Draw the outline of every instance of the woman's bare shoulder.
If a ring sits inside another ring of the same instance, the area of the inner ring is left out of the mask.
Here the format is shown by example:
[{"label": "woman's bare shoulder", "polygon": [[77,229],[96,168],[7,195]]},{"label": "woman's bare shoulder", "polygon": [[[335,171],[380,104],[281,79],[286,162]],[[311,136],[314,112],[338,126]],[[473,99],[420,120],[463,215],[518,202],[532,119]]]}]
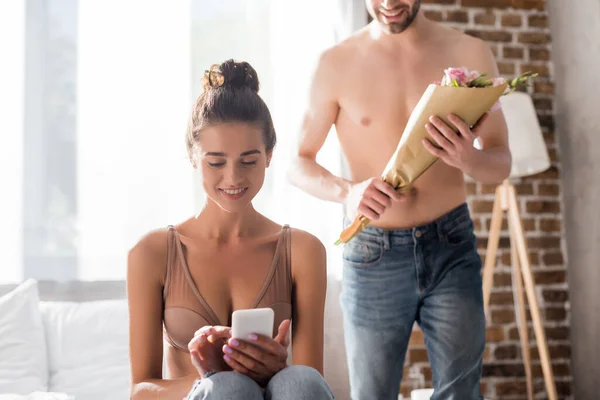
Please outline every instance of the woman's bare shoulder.
[{"label": "woman's bare shoulder", "polygon": [[301,229],[291,228],[291,236],[292,270],[296,272],[309,272],[305,270],[311,270],[310,274],[320,274],[322,270],[326,270],[326,249],[322,242],[317,237],[310,233]]},{"label": "woman's bare shoulder", "polygon": [[133,247],[129,250],[128,259],[128,276],[145,276],[146,279],[155,278],[162,280],[166,271],[168,252],[168,236],[169,228],[165,227],[150,231],[144,234]]}]

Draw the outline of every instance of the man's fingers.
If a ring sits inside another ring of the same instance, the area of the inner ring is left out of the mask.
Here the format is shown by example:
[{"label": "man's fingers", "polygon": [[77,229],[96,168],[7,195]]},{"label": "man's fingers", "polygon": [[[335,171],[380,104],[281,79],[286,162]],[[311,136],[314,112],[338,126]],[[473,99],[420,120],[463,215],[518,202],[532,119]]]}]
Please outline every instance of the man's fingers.
[{"label": "man's fingers", "polygon": [[477,131],[481,126],[489,117],[489,113],[485,113],[476,123],[472,129],[470,130],[473,132]]},{"label": "man's fingers", "polygon": [[[391,197],[391,193],[394,189],[390,190],[391,186],[384,182],[381,182],[378,184],[368,188],[365,192],[365,198],[370,198],[374,201],[381,205],[384,209],[391,206],[392,201]],[[382,210],[378,212],[384,212]],[[386,190],[387,192],[382,191]]]},{"label": "man's fingers", "polygon": [[443,149],[447,149],[453,146],[452,142],[436,127],[431,124],[427,124],[426,129],[434,142]]},{"label": "man's fingers", "polygon": [[442,158],[446,153],[442,150],[434,146],[428,139],[424,139],[422,142],[423,146],[433,155],[439,158]]},{"label": "man's fingers", "polygon": [[379,219],[379,214],[374,211],[370,208],[365,205],[359,205],[357,211],[364,216],[369,219],[375,221]]},{"label": "man's fingers", "polygon": [[388,183],[380,179],[374,181],[374,185],[376,189],[380,192],[381,192],[387,196],[391,199],[397,201],[401,200],[401,197],[399,193]]},{"label": "man's fingers", "polygon": [[448,119],[456,128],[463,137],[467,139],[472,140],[473,138],[473,134],[471,131],[469,124],[468,124],[462,119],[456,115],[451,113],[448,117]]}]

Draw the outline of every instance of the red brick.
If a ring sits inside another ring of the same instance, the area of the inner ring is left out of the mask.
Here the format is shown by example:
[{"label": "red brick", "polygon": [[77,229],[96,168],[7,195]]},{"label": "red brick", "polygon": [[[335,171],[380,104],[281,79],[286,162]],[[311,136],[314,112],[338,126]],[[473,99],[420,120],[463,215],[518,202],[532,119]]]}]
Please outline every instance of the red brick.
[{"label": "red brick", "polygon": [[443,20],[443,16],[441,12],[440,11],[432,10],[426,10],[425,9],[424,14],[428,19],[439,22]]},{"label": "red brick", "polygon": [[484,183],[480,184],[480,188],[481,194],[495,194],[496,190],[498,186],[497,184],[482,184]]},{"label": "red brick", "polygon": [[550,76],[549,68],[548,68],[547,64],[522,64],[521,67],[521,73],[530,72],[537,73],[539,77],[546,77],[546,78]]},{"label": "red brick", "polygon": [[557,184],[552,184],[540,183],[538,187],[538,193],[539,195],[548,196],[557,196],[560,194],[559,185]]},{"label": "red brick", "polygon": [[421,372],[425,381],[432,381],[432,371],[430,367],[428,366],[426,366],[421,369]]},{"label": "red brick", "polygon": [[554,144],[556,141],[556,135],[555,131],[548,130],[544,131],[543,129],[543,135],[544,141],[548,144]]},{"label": "red brick", "polygon": [[504,46],[503,49],[503,57],[507,59],[522,59],[524,56],[524,50],[523,48]]},{"label": "red brick", "polygon": [[522,16],[518,14],[503,14],[501,18],[501,25],[505,27],[520,27],[522,24]]},{"label": "red brick", "polygon": [[517,364],[509,363],[495,363],[491,364],[483,364],[482,375],[484,377],[498,377],[502,378],[507,377],[521,377],[525,375],[525,371],[524,367],[522,363]]},{"label": "red brick", "polygon": [[559,173],[558,169],[554,166],[552,166],[547,170],[545,171],[535,175],[536,178],[541,179],[558,179],[559,177]]},{"label": "red brick", "polygon": [[548,82],[534,81],[534,91],[535,93],[548,94],[554,94],[554,84],[550,82]]},{"label": "red brick", "polygon": [[497,288],[506,287],[511,287],[512,289],[511,284],[512,280],[511,278],[511,274],[507,273],[495,273],[494,275],[493,282],[493,286]]},{"label": "red brick", "polygon": [[568,299],[568,293],[566,290],[558,289],[546,289],[542,291],[542,297],[546,303],[565,303]]},{"label": "red brick", "polygon": [[461,5],[465,7],[474,7],[495,8],[507,8],[512,6],[512,0],[461,0]]},{"label": "red brick", "polygon": [[542,260],[544,264],[545,265],[549,266],[553,266],[564,265],[564,260],[562,252],[558,251],[559,252],[548,252],[542,256]]},{"label": "red brick", "polygon": [[499,71],[501,75],[515,75],[516,73],[516,67],[514,63],[513,62],[509,62],[503,61],[505,62],[499,62],[497,63]]},{"label": "red brick", "polygon": [[538,110],[545,110],[549,111],[553,110],[553,101],[552,99],[548,99],[534,98],[533,100],[535,108]]},{"label": "red brick", "polygon": [[536,284],[541,285],[564,283],[566,282],[566,275],[565,271],[548,271],[542,270],[544,271],[534,271],[534,279]]},{"label": "red brick", "polygon": [[[559,345],[549,345],[548,347],[551,359],[566,359],[570,358],[571,352],[570,345],[561,344]],[[536,346],[531,346],[531,358],[534,360],[539,360],[539,354],[538,350]]]},{"label": "red brick", "polygon": [[548,16],[544,14],[537,14],[535,15],[530,15],[528,18],[528,23],[529,27],[547,28],[549,25]]},{"label": "red brick", "polygon": [[522,32],[518,34],[518,41],[521,43],[528,44],[541,45],[550,43],[551,39],[549,34],[540,32]]},{"label": "red brick", "polygon": [[494,25],[496,20],[494,13],[490,10],[491,11],[481,12],[476,14],[474,19],[476,24],[481,25]]},{"label": "red brick", "polygon": [[474,200],[471,205],[471,212],[476,213],[491,213],[493,208],[493,201],[489,200]]},{"label": "red brick", "polygon": [[543,232],[561,232],[562,229],[562,225],[560,220],[556,219],[541,219],[540,222],[540,230]]},{"label": "red brick", "polygon": [[422,331],[420,330],[414,329],[416,330],[413,330],[409,340],[409,346],[423,346],[424,344],[424,336]]},{"label": "red brick", "polygon": [[470,35],[481,39],[486,41],[495,42],[508,42],[512,41],[512,33],[503,31],[481,30],[469,29],[464,32]]},{"label": "red brick", "polygon": [[[514,311],[511,307],[511,309],[491,310],[491,319],[493,324],[506,324],[511,323],[515,321],[515,316]],[[497,354],[495,358],[498,358]]]},{"label": "red brick", "polygon": [[538,123],[539,121],[541,127],[545,129],[553,131],[555,128],[555,123],[554,116],[550,115],[538,115]]},{"label": "red brick", "polygon": [[450,22],[463,23],[467,23],[469,20],[468,14],[466,11],[458,10],[448,10],[446,16],[446,21]]},{"label": "red brick", "polygon": [[500,360],[509,360],[516,359],[517,357],[517,349],[516,345],[500,345],[495,349],[494,354],[495,359]]},{"label": "red brick", "polygon": [[561,241],[559,237],[552,237],[544,236],[542,237],[531,237],[526,239],[527,244],[530,249],[560,249]]},{"label": "red brick", "polygon": [[466,190],[468,195],[473,195],[477,194],[477,184],[474,182],[467,182],[466,185]]},{"label": "red brick", "polygon": [[525,182],[521,182],[514,185],[518,195],[533,195],[534,193],[533,185],[531,183]]},{"label": "red brick", "polygon": [[562,321],[566,319],[566,310],[562,307],[547,307],[544,312],[544,320],[549,321]]},{"label": "red brick", "polygon": [[[568,364],[564,363],[553,363],[552,366],[553,374],[557,377],[570,377],[570,369]],[[544,378],[543,372],[543,368],[542,370],[541,364],[533,364],[532,367],[532,374],[534,378]]]},{"label": "red brick", "polygon": [[548,154],[551,161],[551,162],[555,163],[560,161],[557,150],[555,149],[548,149]]},{"label": "red brick", "polygon": [[496,327],[488,327],[486,330],[486,342],[499,342],[503,341],[505,337],[504,330],[503,328],[499,326],[494,326]]},{"label": "red brick", "polygon": [[411,363],[426,362],[428,362],[428,358],[427,351],[424,349],[412,348],[413,349],[409,349],[409,359]]},{"label": "red brick", "polygon": [[533,49],[529,49],[529,57],[531,61],[549,61],[551,58],[550,50],[541,48],[539,49],[531,48]]},{"label": "red brick", "polygon": [[522,395],[520,394],[526,393],[526,382],[523,380],[511,380],[509,381],[498,382],[496,385],[496,393],[499,399],[505,398],[505,396],[518,395]]},{"label": "red brick", "polygon": [[[502,236],[499,239],[498,244],[498,248],[501,249],[508,249],[510,245],[510,241],[508,237]],[[478,237],[477,240],[477,248],[484,249],[488,248],[487,247],[488,238],[482,237]]]},{"label": "red brick", "polygon": [[545,10],[545,1],[543,0],[511,0],[511,6],[514,8],[520,9],[533,10],[533,9],[541,11]]},{"label": "red brick", "polygon": [[529,213],[559,213],[561,209],[559,201],[546,201],[534,200],[532,201],[527,201],[526,206],[526,211]]},{"label": "red brick", "polygon": [[[529,251],[528,254],[528,258],[531,265],[539,265],[540,263],[539,254],[535,251]],[[512,265],[511,257],[510,252],[506,252],[501,255],[501,261],[503,265],[507,265],[508,266]]]},{"label": "red brick", "polygon": [[548,340],[563,340],[567,341],[570,337],[569,328],[565,326],[566,327],[558,327],[546,328],[545,331]]}]

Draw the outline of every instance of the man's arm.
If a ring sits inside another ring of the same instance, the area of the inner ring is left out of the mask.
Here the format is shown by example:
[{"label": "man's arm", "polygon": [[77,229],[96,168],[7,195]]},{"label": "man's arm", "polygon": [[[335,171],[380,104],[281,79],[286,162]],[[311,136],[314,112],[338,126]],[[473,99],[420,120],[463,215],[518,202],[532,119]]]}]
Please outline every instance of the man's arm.
[{"label": "man's arm", "polygon": [[[499,183],[508,177],[510,173],[512,160],[509,147],[507,126],[501,109],[489,113],[487,120],[478,127],[477,132],[482,149],[473,153],[473,158],[462,172],[483,183]],[[466,52],[471,58],[467,64],[472,69],[487,73],[491,77],[500,76],[494,56],[489,47],[485,42],[476,39]]]},{"label": "man's arm", "polygon": [[299,144],[291,168],[288,172],[288,178],[292,184],[315,197],[328,201],[343,203],[348,195],[350,188],[350,182],[334,175],[329,171],[317,163],[316,158],[325,141],[330,130],[337,117],[339,109],[337,98],[337,91],[333,61],[335,49],[330,49],[321,55],[311,83],[308,108],[304,115],[301,127]]}]

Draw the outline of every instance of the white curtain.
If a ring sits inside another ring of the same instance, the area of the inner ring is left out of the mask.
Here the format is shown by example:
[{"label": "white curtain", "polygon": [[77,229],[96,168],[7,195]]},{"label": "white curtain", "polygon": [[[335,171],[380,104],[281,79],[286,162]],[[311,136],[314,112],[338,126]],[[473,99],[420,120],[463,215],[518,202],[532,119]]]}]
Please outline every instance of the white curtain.
[{"label": "white curtain", "polygon": [[180,220],[193,213],[192,171],[185,157],[183,139],[191,100],[190,61],[190,0],[104,0],[106,1],[79,1],[78,64],[78,167],[79,279],[120,279],[124,277],[127,252],[143,233]]},{"label": "white curtain", "polygon": [[0,264],[0,282],[13,282],[21,279],[22,257],[22,239],[21,232],[23,225],[23,209],[22,205],[23,181],[23,145],[25,48],[25,0],[0,1],[0,54],[2,55],[0,63],[0,219],[3,227],[0,231],[0,253],[2,257]]},{"label": "white curtain", "polygon": [[[201,206],[202,196],[197,177],[188,162],[184,144],[185,127],[193,100],[199,93],[202,73],[210,64],[233,58],[249,61],[257,70],[262,81],[261,94],[271,109],[278,136],[278,143],[265,185],[255,202],[258,209],[276,221],[309,231],[319,237],[328,247],[330,274],[340,275],[341,249],[332,246],[342,227],[341,205],[320,201],[291,186],[286,177],[306,103],[310,79],[319,53],[351,33],[362,15],[363,1],[323,0],[286,1],[278,0],[235,0],[224,2],[209,0],[107,0],[100,2],[79,0],[77,4],[76,150],[77,208],[73,238],[76,243],[78,259],[76,275],[62,278],[90,280],[125,278],[127,251],[146,231],[178,222],[191,215]],[[23,165],[28,162],[28,150],[23,145],[25,50],[25,0],[12,0],[0,3],[0,48],[3,56],[0,77],[0,219],[4,225],[0,238],[3,261],[0,267],[0,282],[26,279],[23,267],[23,220]],[[342,174],[341,157],[336,135],[332,132],[317,160],[336,174]]]}]

